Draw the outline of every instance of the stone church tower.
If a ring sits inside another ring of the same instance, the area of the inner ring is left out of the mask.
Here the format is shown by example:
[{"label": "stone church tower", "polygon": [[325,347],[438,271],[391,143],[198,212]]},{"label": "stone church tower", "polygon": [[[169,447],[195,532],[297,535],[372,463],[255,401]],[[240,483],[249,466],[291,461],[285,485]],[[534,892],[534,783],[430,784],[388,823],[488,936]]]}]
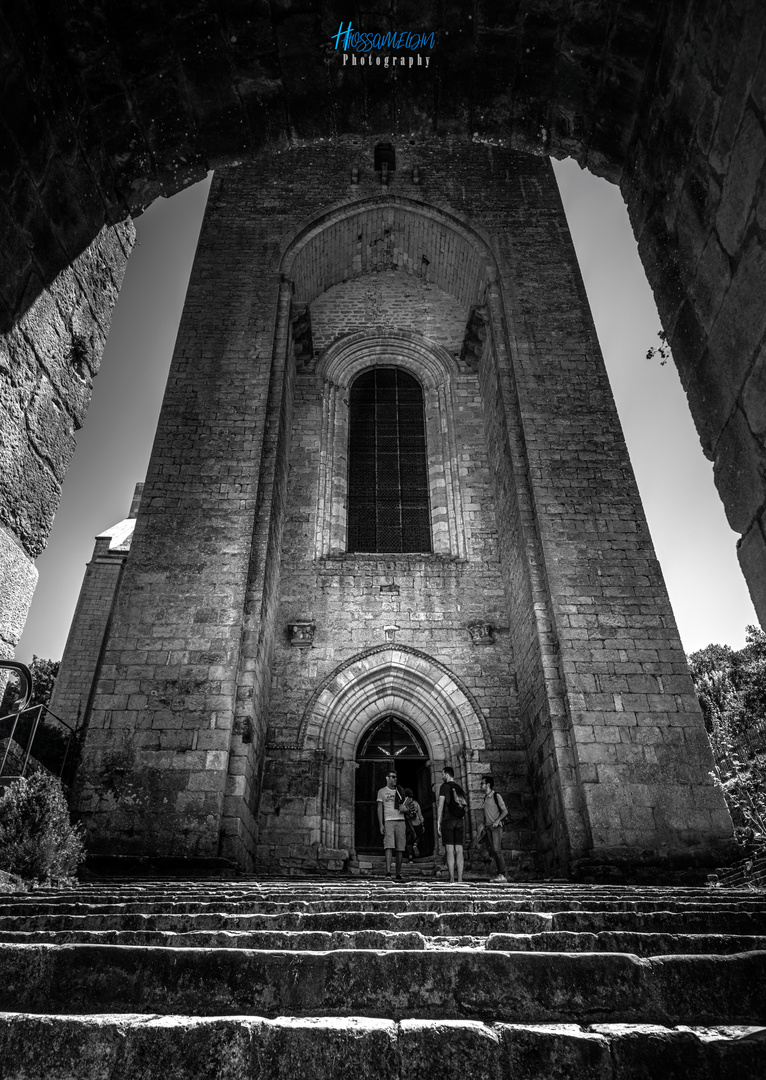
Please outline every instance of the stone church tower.
[{"label": "stone church tower", "polygon": [[476,803],[479,775],[491,769],[512,810],[505,842],[518,868],[567,871],[598,863],[679,865],[720,859],[728,852],[732,824],[709,774],[713,760],[643,513],[549,161],[479,144],[351,138],[264,155],[255,165],[218,171],[213,182],[141,505],[91,697],[79,782],[79,804],[92,852],[233,859],[244,868],[335,868],[380,848],[373,821],[375,793],[391,760],[424,806],[432,846],[434,794],[442,764],[449,763]]}]

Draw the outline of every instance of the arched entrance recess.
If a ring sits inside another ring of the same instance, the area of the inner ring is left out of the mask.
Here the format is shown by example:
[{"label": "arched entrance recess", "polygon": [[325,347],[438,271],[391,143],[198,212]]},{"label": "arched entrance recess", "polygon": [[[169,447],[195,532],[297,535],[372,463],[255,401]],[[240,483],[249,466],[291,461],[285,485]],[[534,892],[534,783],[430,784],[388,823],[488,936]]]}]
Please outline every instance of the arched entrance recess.
[{"label": "arched entrance recess", "polygon": [[324,764],[320,795],[321,845],[332,848],[355,849],[355,796],[358,749],[371,726],[390,715],[405,721],[422,743],[430,764],[432,791],[444,764],[452,764],[458,779],[469,792],[477,791],[483,753],[488,743],[486,723],[472,695],[444,664],[415,649],[398,646],[381,646],[356,655],[337,668],[318,689],[304,712],[298,743],[304,751],[320,751]]},{"label": "arched entrance recess", "polygon": [[[30,374],[11,381],[23,394],[58,357],[54,402],[64,386],[76,422],[63,424],[58,404],[39,408],[50,428],[42,442],[61,458],[52,467],[26,406],[5,408],[4,434],[13,457],[7,468],[3,527],[9,531],[7,580],[1,581],[4,642],[16,642],[35,583],[32,561],[44,547],[89,389],[68,372],[72,357],[91,349],[85,367],[97,368],[110,311],[133,239],[132,226],[105,227],[202,178],[208,168],[253,158],[269,145],[311,156],[315,145],[358,145],[363,131],[391,132],[390,81],[366,76],[367,69],[342,65],[342,52],[327,53],[338,22],[306,17],[301,5],[249,8],[203,1],[192,8],[158,8],[139,26],[123,18],[123,6],[98,3],[88,6],[48,5],[45,21],[32,19],[32,6],[20,5],[21,32],[6,31],[4,60],[15,73],[16,117],[37,116],[39,123],[17,123],[10,133],[17,170],[4,195],[0,322],[16,359]],[[756,185],[736,181],[743,160],[753,178],[762,170],[764,153],[753,108],[737,88],[757,86],[766,58],[758,46],[766,10],[760,0],[740,4],[632,5],[578,5],[527,0],[515,4],[477,5],[456,33],[453,7],[424,8],[424,28],[438,35],[431,68],[398,98],[394,124],[402,143],[417,136],[419,146],[434,132],[487,145],[498,142],[558,157],[571,155],[596,174],[619,181],[706,453],[716,458],[716,479],[733,528],[744,533],[739,555],[762,619],[766,617],[761,366],[757,356],[762,336],[762,247],[757,240]],[[169,76],[163,80],[162,123],[142,122],[158,73],[157,65],[124,65],[123,37],[129,33],[132,47],[158,58]],[[708,38],[711,25],[741,47],[713,50],[713,60],[687,43]],[[388,19],[388,4],[366,7],[370,27]],[[437,155],[449,160],[451,143],[445,140]],[[46,114],[45,102],[56,102],[55,119]],[[328,79],[325,54],[338,74]],[[100,78],[106,61],[115,78]],[[281,74],[306,70],[306,80]],[[317,184],[326,179],[317,163]]]},{"label": "arched entrance recess", "polygon": [[424,817],[424,828],[419,850],[421,857],[433,853],[434,835],[433,795],[429,755],[422,741],[410,725],[396,715],[387,715],[381,720],[374,722],[363,735],[356,756],[355,811],[355,845],[357,852],[371,853],[380,851],[380,834],[376,793],[386,782],[385,777],[389,771],[396,771],[398,787],[412,792],[422,809]]}]

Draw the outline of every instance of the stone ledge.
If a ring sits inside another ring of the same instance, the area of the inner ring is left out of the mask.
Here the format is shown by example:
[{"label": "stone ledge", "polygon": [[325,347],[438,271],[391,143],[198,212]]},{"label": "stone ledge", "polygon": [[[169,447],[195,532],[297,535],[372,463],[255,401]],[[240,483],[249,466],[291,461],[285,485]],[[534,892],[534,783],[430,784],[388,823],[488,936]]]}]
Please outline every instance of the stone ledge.
[{"label": "stone ledge", "polygon": [[[547,1080],[552,1076],[607,1077],[616,1080],[633,1080],[640,1076],[692,1076],[701,1080],[761,1080],[766,1030],[762,1027],[727,1027],[726,1031],[652,1025],[490,1024],[474,1021],[409,1020],[401,1022],[363,1017],[294,1019],[170,1017],[17,1015],[0,1015],[0,1052],[11,1076],[55,1076],[60,1080],[79,1080],[89,1068],[91,1076],[140,1076],[148,1080],[198,1080],[202,1067],[209,1076],[283,1078],[305,1075],[308,1061],[312,1080],[335,1080],[340,1073],[363,1080],[426,1080],[433,1077],[436,1061],[440,1080],[462,1080],[469,1075],[511,1076],[516,1080]],[[476,1073],[466,1071],[466,1062],[476,1065]]]},{"label": "stone ledge", "polygon": [[96,880],[102,878],[176,878],[192,880],[210,878],[237,878],[238,870],[235,862],[221,858],[207,858],[156,856],[138,856],[100,855],[94,854],[87,857],[84,867],[78,875],[82,880]]},{"label": "stone ledge", "polygon": [[306,953],[228,949],[174,949],[146,946],[115,948],[108,945],[1,945],[0,950],[0,1011],[90,1013],[105,1006],[114,1013],[277,1016],[342,1016],[358,1014],[396,1019],[472,1019],[486,1016],[505,1023],[544,1023],[757,1024],[762,1021],[766,978],[766,952],[721,956],[667,956],[646,958],[612,953],[495,952],[466,948],[434,952],[348,950]]}]

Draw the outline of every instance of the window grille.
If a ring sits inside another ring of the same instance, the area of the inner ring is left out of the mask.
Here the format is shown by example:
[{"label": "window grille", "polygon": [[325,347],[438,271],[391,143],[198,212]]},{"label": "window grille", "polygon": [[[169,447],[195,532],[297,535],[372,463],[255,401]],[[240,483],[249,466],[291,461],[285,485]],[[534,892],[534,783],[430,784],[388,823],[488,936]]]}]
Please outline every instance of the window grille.
[{"label": "window grille", "polygon": [[393,716],[387,716],[370,729],[364,739],[357,754],[357,760],[366,759],[384,760],[393,759],[427,758],[428,754],[420,738],[404,722]]},{"label": "window grille", "polygon": [[416,379],[398,368],[374,368],[358,377],[351,386],[349,406],[348,552],[428,552],[432,550],[427,462],[422,388]]}]

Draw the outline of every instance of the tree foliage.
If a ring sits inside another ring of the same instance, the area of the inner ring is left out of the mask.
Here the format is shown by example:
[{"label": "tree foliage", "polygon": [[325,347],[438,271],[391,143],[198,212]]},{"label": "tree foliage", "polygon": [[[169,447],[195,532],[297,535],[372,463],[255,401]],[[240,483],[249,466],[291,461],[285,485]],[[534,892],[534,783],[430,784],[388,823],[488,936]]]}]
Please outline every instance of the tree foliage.
[{"label": "tree foliage", "polygon": [[41,771],[26,779],[20,779],[10,784],[0,798],[0,869],[30,881],[41,883],[62,883],[71,880],[85,855],[79,828],[71,826],[68,808],[60,782],[48,773]]},{"label": "tree foliage", "polygon": [[[28,708],[39,704],[48,705],[52,695],[54,684],[60,668],[60,661],[55,661],[34,655],[29,666],[33,681],[33,690]],[[13,675],[8,681],[0,705],[0,717],[7,715],[12,709],[19,696],[19,684],[17,676]]]},{"label": "tree foliage", "polygon": [[708,733],[712,735],[723,725],[739,745],[740,751],[749,755],[766,750],[766,634],[758,627],[749,625],[746,629],[746,643],[743,649],[736,651],[725,645],[712,644],[689,656],[690,668],[700,702]]},{"label": "tree foliage", "polygon": [[690,667],[715,759],[714,778],[723,790],[740,841],[749,849],[766,849],[766,635],[759,627],[747,626],[746,643],[742,650],[733,650],[729,646],[713,644],[689,656]]},{"label": "tree foliage", "polygon": [[666,332],[660,329],[657,333],[659,344],[648,349],[646,355],[646,359],[651,360],[658,357],[661,366],[665,366],[672,355]]},{"label": "tree foliage", "polygon": [[66,761],[71,757],[70,736],[66,728],[43,711],[37,724],[37,713],[32,710],[39,705],[47,706],[51,698],[55,681],[61,662],[34,656],[29,666],[33,681],[33,690],[29,705],[14,725],[16,714],[14,707],[20,692],[18,676],[13,675],[9,680],[0,707],[0,741],[5,740],[14,730],[14,740],[20,751],[11,753],[11,760],[15,762],[20,752],[22,761],[34,730],[34,738],[31,751],[33,757],[54,774],[59,775]]}]

